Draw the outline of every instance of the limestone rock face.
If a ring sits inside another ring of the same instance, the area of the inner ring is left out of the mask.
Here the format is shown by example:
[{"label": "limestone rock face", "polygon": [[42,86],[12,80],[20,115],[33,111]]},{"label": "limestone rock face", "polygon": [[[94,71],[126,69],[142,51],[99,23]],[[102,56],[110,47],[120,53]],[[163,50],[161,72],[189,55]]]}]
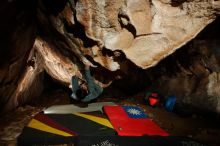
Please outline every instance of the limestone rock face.
[{"label": "limestone rock face", "polygon": [[[79,0],[76,4],[76,11],[77,19],[85,28],[86,36],[98,42],[99,51],[101,51],[103,47],[112,51],[121,50],[126,56],[126,58],[130,60],[138,66],[144,69],[154,66],[161,60],[182,46],[197,35],[203,28],[215,19],[213,16],[214,12],[213,10],[217,7],[217,2],[211,1],[196,1],[174,2],[171,0],[154,0],[150,1],[142,0],[129,0],[109,1],[111,0],[95,1]],[[112,69],[105,66],[107,68],[113,71]],[[119,65],[118,69],[120,69]]]},{"label": "limestone rock face", "polygon": [[[5,105],[5,109],[11,109],[28,101],[32,98],[40,94],[43,90],[43,74],[46,73],[56,81],[67,87],[71,86],[71,82],[70,78],[75,75],[81,77],[81,69],[86,66],[91,66],[95,80],[100,86],[105,87],[109,85],[114,80],[128,75],[133,66],[144,69],[150,68],[185,44],[194,37],[211,22],[215,20],[216,16],[219,12],[220,5],[218,0],[183,0],[179,1],[173,0],[76,0],[50,1],[40,0],[27,2],[16,0],[10,1],[4,0],[0,2],[0,18],[5,21],[0,22],[0,47],[5,49],[0,50],[1,61],[0,64],[0,98],[0,105]],[[9,9],[13,11],[8,12]]]},{"label": "limestone rock face", "polygon": [[[175,95],[177,98],[177,102],[184,105],[188,105],[185,111],[190,111],[188,107],[195,109],[200,110],[204,113],[208,111],[220,113],[220,91],[219,93],[220,85],[219,79],[220,71],[220,43],[219,37],[217,38],[208,37],[207,39],[201,38],[195,39],[181,49],[172,54],[172,56],[168,57],[162,61],[156,66],[146,71],[151,78],[154,83],[154,87],[151,88],[155,89],[160,90],[163,95]],[[216,25],[217,27],[220,23],[219,19]],[[213,27],[214,29],[213,25],[208,28]]]},{"label": "limestone rock face", "polygon": [[[12,101],[13,108],[18,105],[17,98],[15,101],[11,97],[15,95],[16,93],[18,83],[22,77],[24,68],[27,64],[27,59],[29,55],[33,43],[36,35],[36,27],[34,17],[34,12],[30,9],[33,9],[31,2],[27,2],[25,6],[21,4],[13,3],[3,0],[0,5],[0,17],[1,21],[0,26],[0,105],[0,109],[5,105],[6,105],[9,100]],[[36,78],[34,77],[31,70],[29,73],[30,78]],[[30,83],[34,80],[28,80]]]}]

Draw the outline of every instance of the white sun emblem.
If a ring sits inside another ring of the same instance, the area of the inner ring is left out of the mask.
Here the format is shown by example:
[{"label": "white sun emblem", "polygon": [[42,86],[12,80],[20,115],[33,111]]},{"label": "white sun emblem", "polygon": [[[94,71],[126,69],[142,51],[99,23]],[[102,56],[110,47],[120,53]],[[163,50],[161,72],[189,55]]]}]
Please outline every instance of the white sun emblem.
[{"label": "white sun emblem", "polygon": [[132,109],[128,109],[128,113],[132,114],[133,115],[140,115],[141,113],[139,110],[131,108]]}]

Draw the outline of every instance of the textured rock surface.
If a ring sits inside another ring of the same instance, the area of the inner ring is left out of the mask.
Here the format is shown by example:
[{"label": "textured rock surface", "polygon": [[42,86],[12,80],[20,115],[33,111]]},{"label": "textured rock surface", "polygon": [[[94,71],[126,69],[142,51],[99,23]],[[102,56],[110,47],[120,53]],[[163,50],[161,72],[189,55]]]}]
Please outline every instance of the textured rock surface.
[{"label": "textured rock surface", "polygon": [[[188,45],[183,48],[183,50],[179,50],[170,57],[161,62],[158,66],[147,71],[149,75],[154,83],[152,89],[160,90],[163,95],[176,95],[178,103],[183,103],[181,104],[187,105],[193,109],[202,110],[200,111],[204,113],[209,111],[212,112],[216,112],[220,113],[220,91],[219,93],[220,85],[219,77],[220,69],[220,64],[219,56],[220,58],[219,45],[219,39],[217,40],[195,40]],[[191,110],[186,108],[182,110],[189,111]]]},{"label": "textured rock surface", "polygon": [[[198,1],[180,2],[173,6],[173,2],[168,0],[164,1],[160,0],[153,0],[150,4],[150,1],[140,0],[135,1],[131,0],[112,1],[106,0],[101,2],[99,1],[95,1],[91,2],[86,0],[79,0],[76,5],[76,10],[77,20],[85,27],[86,35],[91,39],[98,42],[99,51],[101,51],[103,47],[113,51],[120,50],[125,53],[126,57],[138,66],[145,69],[155,65],[162,59],[172,53],[197,35],[207,24],[211,23],[214,19],[213,15],[214,11],[214,1]],[[104,66],[111,70],[108,66]],[[216,6],[217,2],[215,2]]]},{"label": "textured rock surface", "polygon": [[[18,83],[18,82],[23,75],[23,71],[26,65],[29,54],[33,44],[36,33],[35,16],[35,12],[31,10],[34,9],[32,2],[26,3],[26,6],[21,3],[14,2],[12,3],[4,0],[1,1],[0,12],[0,19],[2,20],[0,24],[0,105],[1,109],[5,104],[7,104],[9,100],[12,101],[13,108],[15,102],[17,106],[17,98],[14,102],[12,98],[11,98],[15,93]],[[35,78],[35,76],[31,76],[33,72],[30,70],[28,76],[31,78]]]},{"label": "textured rock surface", "polygon": [[[85,64],[93,66],[92,71],[97,83],[104,87],[108,86],[113,80],[125,77],[140,71],[131,71],[139,68],[146,69],[155,65],[167,56],[171,54],[198,34],[207,25],[213,21],[219,11],[219,1],[207,0],[185,0],[181,1],[169,0],[105,0],[100,1],[96,0],[76,0],[63,1],[55,0],[52,5],[50,1],[41,0],[26,2],[19,0],[10,1],[2,0],[0,8],[0,17],[3,21],[0,25],[1,38],[0,42],[1,48],[5,48],[1,52],[0,73],[0,104],[6,106],[6,109],[11,109],[30,100],[35,97],[41,94],[43,90],[43,77],[45,72],[55,80],[67,87],[70,85],[70,79],[73,74],[81,77],[81,70]],[[134,77],[130,82],[135,81],[138,77]],[[214,95],[214,91],[209,93]],[[14,10],[9,12],[8,9]]]}]

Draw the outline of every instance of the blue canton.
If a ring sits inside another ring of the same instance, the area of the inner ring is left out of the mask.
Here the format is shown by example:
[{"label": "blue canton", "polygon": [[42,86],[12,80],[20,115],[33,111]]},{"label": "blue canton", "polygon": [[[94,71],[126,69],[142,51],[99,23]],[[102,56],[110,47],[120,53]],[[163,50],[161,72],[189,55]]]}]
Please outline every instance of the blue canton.
[{"label": "blue canton", "polygon": [[122,106],[125,111],[130,118],[147,118],[147,115],[141,110],[142,109],[136,106]]}]

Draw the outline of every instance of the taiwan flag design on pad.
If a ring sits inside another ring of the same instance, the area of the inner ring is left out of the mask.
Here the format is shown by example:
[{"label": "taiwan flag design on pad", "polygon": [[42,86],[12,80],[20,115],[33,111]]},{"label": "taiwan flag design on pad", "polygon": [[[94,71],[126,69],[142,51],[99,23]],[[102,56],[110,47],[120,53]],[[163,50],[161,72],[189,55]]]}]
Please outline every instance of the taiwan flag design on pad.
[{"label": "taiwan flag design on pad", "polygon": [[104,110],[108,117],[114,128],[117,132],[119,136],[134,136],[153,135],[168,136],[169,134],[158,126],[158,125],[151,120],[152,119],[147,118],[147,116],[139,107],[133,106],[104,106]]},{"label": "taiwan flag design on pad", "polygon": [[139,107],[133,106],[122,106],[125,111],[130,118],[147,118],[147,116]]}]

